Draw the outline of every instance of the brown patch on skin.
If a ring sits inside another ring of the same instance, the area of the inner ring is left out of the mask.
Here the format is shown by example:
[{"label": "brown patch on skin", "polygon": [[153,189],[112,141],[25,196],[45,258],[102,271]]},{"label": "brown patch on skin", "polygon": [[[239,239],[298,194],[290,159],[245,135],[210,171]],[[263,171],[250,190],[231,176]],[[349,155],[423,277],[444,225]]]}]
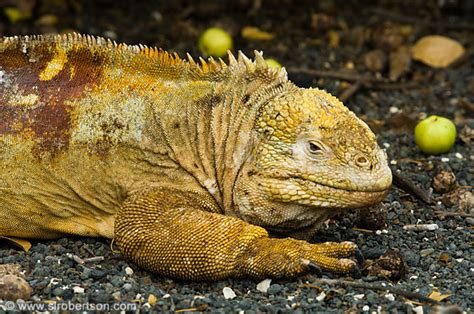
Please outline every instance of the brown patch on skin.
[{"label": "brown patch on skin", "polygon": [[88,153],[89,155],[93,155],[95,154],[101,158],[101,159],[105,159],[106,158],[111,147],[112,146],[109,140],[105,137],[101,140],[94,143],[89,143],[88,148]]},{"label": "brown patch on skin", "polygon": [[209,106],[214,107],[219,104],[222,100],[220,95],[211,94],[207,94],[197,100],[196,102],[196,106],[199,107],[203,106],[201,107]]},{"label": "brown patch on skin", "polygon": [[36,150],[40,153],[47,150],[53,154],[67,148],[69,143],[71,120],[70,122],[69,107],[58,105],[50,106],[42,106],[32,113],[36,116],[29,121],[35,121],[29,126],[39,140]]},{"label": "brown patch on skin", "polygon": [[[73,46],[66,52],[68,60],[60,71],[48,81],[40,81],[40,74],[54,55],[56,49],[63,49],[56,44],[41,43],[26,48],[27,53],[23,53],[21,44],[8,48],[0,53],[0,67],[5,73],[9,80],[8,85],[0,83],[0,98],[2,102],[0,109],[3,117],[0,121],[0,134],[18,134],[29,129],[34,133],[33,138],[37,143],[33,153],[38,156],[45,151],[54,154],[67,149],[69,142],[72,127],[71,114],[74,109],[71,102],[80,98],[95,85],[100,83],[104,61],[104,54],[83,47]],[[7,105],[12,93],[23,95],[32,94],[40,96],[37,105],[30,108],[26,108],[17,104]]]},{"label": "brown patch on skin", "polygon": [[[26,119],[20,111],[23,108],[16,108],[0,104],[0,111],[2,114],[2,119],[0,119],[0,135],[7,134],[16,134],[20,131],[15,129],[17,125],[23,125]],[[4,100],[2,96],[2,103]]]},{"label": "brown patch on skin", "polygon": [[100,127],[104,134],[101,139],[100,139],[94,143],[89,143],[89,154],[97,154],[100,158],[105,159],[107,156],[110,149],[113,145],[113,142],[110,135],[113,132],[118,129],[123,129],[127,126],[122,123],[116,119],[114,119],[111,124],[103,123]]},{"label": "brown patch on skin", "polygon": [[215,106],[221,102],[221,97],[218,95],[212,95],[209,101],[210,105],[214,107]]}]

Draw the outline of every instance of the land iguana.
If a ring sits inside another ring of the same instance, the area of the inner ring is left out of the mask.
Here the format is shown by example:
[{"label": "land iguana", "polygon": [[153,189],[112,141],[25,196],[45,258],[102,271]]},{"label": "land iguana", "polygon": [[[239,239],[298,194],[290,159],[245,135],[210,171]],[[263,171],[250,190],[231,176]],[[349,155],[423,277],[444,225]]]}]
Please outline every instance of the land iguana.
[{"label": "land iguana", "polygon": [[[364,207],[381,202],[390,186],[392,178],[384,151],[380,149],[371,130],[336,98],[323,90],[299,88],[288,80],[285,70],[269,68],[258,51],[252,61],[239,51],[237,59],[230,52],[228,63],[212,59],[195,61],[189,55],[184,59],[160,49],[119,44],[107,39],[76,34],[65,35],[8,37],[0,40],[0,235],[8,237],[50,239],[71,235],[112,238],[122,254],[144,269],[166,276],[194,280],[217,280],[229,277],[239,278],[294,277],[313,268],[344,274],[358,268],[352,258],[359,253],[353,242],[311,244],[307,242],[325,220],[346,209]],[[269,236],[270,234],[290,236],[286,238]]]}]

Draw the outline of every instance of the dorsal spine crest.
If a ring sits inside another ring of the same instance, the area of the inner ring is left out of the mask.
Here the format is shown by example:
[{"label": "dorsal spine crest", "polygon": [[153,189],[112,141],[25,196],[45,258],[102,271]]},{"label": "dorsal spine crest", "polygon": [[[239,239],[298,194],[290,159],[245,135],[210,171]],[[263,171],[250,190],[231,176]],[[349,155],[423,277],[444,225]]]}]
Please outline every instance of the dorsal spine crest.
[{"label": "dorsal spine crest", "polygon": [[170,53],[159,48],[151,47],[144,45],[129,45],[122,43],[117,44],[115,41],[101,37],[97,37],[89,35],[83,35],[76,33],[67,33],[69,34],[51,35],[46,36],[41,35],[4,37],[0,45],[6,45],[22,43],[27,45],[31,44],[52,43],[74,45],[83,45],[89,48],[103,48],[112,50],[120,55],[133,57],[133,55],[142,55],[154,62],[164,66],[180,66],[183,73],[188,73],[193,77],[204,77],[208,75],[218,75],[227,76],[239,73],[253,77],[263,77],[267,80],[274,80],[280,82],[287,81],[287,74],[285,68],[277,69],[269,68],[265,61],[261,52],[255,51],[255,60],[249,59],[243,52],[239,51],[237,60],[229,50],[228,53],[229,63],[224,62],[220,57],[217,61],[210,57],[206,60],[199,56],[199,63],[195,62],[191,55],[187,54],[185,59],[180,58],[177,53]]}]

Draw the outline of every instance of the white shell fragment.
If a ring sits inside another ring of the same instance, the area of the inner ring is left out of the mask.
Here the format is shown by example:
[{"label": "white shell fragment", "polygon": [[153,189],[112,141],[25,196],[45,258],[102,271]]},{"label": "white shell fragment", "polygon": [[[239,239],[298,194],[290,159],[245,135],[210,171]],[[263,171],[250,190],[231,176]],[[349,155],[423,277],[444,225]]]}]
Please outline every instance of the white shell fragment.
[{"label": "white shell fragment", "polygon": [[317,301],[320,302],[324,301],[325,297],[326,297],[326,293],[324,291],[320,293],[316,298]]},{"label": "white shell fragment", "polygon": [[129,276],[133,275],[134,272],[132,268],[128,267],[125,268],[125,273]]},{"label": "white shell fragment", "polygon": [[390,301],[394,301],[395,299],[394,295],[390,293],[386,293],[388,294],[385,294],[385,298],[386,298]]},{"label": "white shell fragment", "polygon": [[271,283],[271,279],[264,279],[264,280],[257,284],[257,285],[256,289],[261,292],[266,293]]},{"label": "white shell fragment", "polygon": [[225,299],[232,299],[236,297],[236,295],[234,291],[229,287],[224,287],[223,290],[223,294]]}]

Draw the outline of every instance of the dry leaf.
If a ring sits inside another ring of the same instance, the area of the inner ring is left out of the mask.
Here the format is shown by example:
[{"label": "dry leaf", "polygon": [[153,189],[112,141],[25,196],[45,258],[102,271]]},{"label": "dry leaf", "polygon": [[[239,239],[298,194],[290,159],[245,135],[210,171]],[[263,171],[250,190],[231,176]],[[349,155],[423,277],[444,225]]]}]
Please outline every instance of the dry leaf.
[{"label": "dry leaf", "polygon": [[51,14],[45,14],[35,21],[35,25],[49,26],[53,26],[57,24],[59,22],[59,18],[55,15]]},{"label": "dry leaf", "polygon": [[383,255],[378,258],[375,262],[367,267],[369,274],[375,276],[389,278],[393,280],[398,280],[403,277],[406,272],[407,267],[402,255],[394,250],[387,250]]},{"label": "dry leaf", "polygon": [[409,299],[405,299],[405,302],[413,305],[424,305],[425,303]]},{"label": "dry leaf", "polygon": [[241,33],[242,37],[243,37],[248,40],[255,40],[266,41],[271,40],[274,38],[275,34],[263,31],[256,27],[247,26],[242,29]]},{"label": "dry leaf", "polygon": [[379,49],[378,49],[367,52],[363,57],[364,64],[369,71],[374,72],[381,72],[385,68],[387,61],[387,57],[384,51]]},{"label": "dry leaf", "polygon": [[438,259],[441,262],[445,264],[447,264],[451,261],[451,257],[448,252],[444,252],[442,253],[441,253]]},{"label": "dry leaf", "polygon": [[0,236],[0,239],[3,239],[9,242],[22,249],[26,252],[28,252],[31,247],[31,243],[28,241],[23,239],[17,238],[12,237]]},{"label": "dry leaf", "polygon": [[451,296],[453,294],[442,294],[435,290],[433,290],[429,295],[428,297],[439,302]]},{"label": "dry leaf", "polygon": [[385,52],[389,52],[393,51],[403,44],[405,40],[404,36],[401,33],[399,26],[390,22],[384,22],[383,24],[375,26],[372,31],[372,42],[375,48],[381,49],[385,51]]},{"label": "dry leaf", "polygon": [[459,134],[459,137],[462,142],[463,142],[467,145],[471,145],[474,141],[474,129],[469,128],[469,126],[468,125],[464,125]]},{"label": "dry leaf", "polygon": [[411,62],[410,49],[406,46],[400,46],[394,51],[390,53],[390,64],[389,79],[393,81],[397,81],[401,76],[409,70]]},{"label": "dry leaf", "polygon": [[458,59],[464,54],[465,50],[463,46],[457,41],[447,37],[436,35],[429,35],[431,36],[426,36],[417,41],[415,45],[412,48],[412,55],[413,59],[420,61],[434,68],[445,68]]},{"label": "dry leaf", "polygon": [[327,32],[328,42],[329,40],[329,46],[333,48],[337,48],[339,46],[340,40],[340,36],[338,32],[336,31],[331,30]]},{"label": "dry leaf", "polygon": [[452,207],[457,207],[460,211],[465,212],[469,212],[471,208],[474,208],[474,194],[467,189],[463,188],[464,187],[459,187],[443,195],[442,201],[445,206]]}]

